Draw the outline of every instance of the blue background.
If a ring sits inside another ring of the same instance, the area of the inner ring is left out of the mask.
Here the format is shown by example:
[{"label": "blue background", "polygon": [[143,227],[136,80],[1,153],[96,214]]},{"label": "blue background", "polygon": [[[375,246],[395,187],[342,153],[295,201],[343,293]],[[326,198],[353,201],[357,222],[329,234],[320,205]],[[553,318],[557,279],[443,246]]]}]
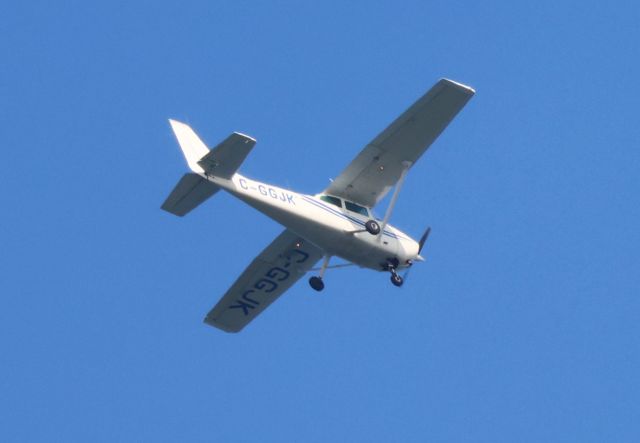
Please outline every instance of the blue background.
[{"label": "blue background", "polygon": [[[1,182],[0,436],[3,441],[521,441],[640,442],[639,151],[640,7],[637,2],[449,2],[109,2],[4,2],[0,8],[0,110]],[[181,220],[158,208],[187,167],[166,119],[186,120],[212,146],[235,130],[255,136],[259,142],[241,169],[248,176],[307,193],[320,192],[366,144],[442,76],[472,85],[479,92],[408,175],[391,222],[417,238],[428,224],[434,228],[424,252],[428,262],[416,266],[403,289],[391,286],[387,275],[359,269],[337,269],[326,274],[326,291],[317,295],[303,280],[239,335],[230,335],[204,325],[201,319],[247,265],[282,229],[275,222],[222,193]]]}]

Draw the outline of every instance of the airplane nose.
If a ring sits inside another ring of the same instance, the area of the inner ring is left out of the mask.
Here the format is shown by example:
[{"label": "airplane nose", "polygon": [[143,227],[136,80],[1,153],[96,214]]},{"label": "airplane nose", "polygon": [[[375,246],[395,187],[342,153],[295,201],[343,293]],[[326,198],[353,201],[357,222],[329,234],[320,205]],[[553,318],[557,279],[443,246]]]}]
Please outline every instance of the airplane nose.
[{"label": "airplane nose", "polygon": [[420,256],[419,251],[419,243],[413,240],[412,240],[410,245],[407,249],[407,255],[408,261],[424,261],[424,259]]}]

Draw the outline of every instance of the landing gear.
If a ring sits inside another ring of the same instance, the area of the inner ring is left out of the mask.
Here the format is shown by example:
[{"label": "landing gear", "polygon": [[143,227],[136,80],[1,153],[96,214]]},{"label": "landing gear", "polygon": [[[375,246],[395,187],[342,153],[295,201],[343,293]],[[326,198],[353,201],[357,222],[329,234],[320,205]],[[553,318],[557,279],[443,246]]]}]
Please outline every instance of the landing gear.
[{"label": "landing gear", "polygon": [[380,232],[380,225],[374,220],[369,220],[365,223],[365,227],[366,231],[373,235],[378,235]]},{"label": "landing gear", "polygon": [[391,274],[390,278],[391,282],[394,286],[398,287],[402,286],[404,282],[403,278],[399,275],[396,270],[399,265],[399,261],[397,258],[387,259],[387,263],[386,265],[387,269]]},{"label": "landing gear", "polygon": [[403,278],[395,272],[395,269],[390,278],[392,284],[397,287],[401,287],[403,284]]},{"label": "landing gear", "polygon": [[324,284],[321,277],[316,276],[314,276],[309,279],[309,283],[311,287],[315,290],[319,292],[323,290],[324,288]]},{"label": "landing gear", "polygon": [[324,257],[324,260],[318,276],[314,276],[309,279],[309,283],[312,288],[316,291],[321,292],[324,288],[324,283],[322,279],[325,272],[329,264],[330,256],[328,255]]}]

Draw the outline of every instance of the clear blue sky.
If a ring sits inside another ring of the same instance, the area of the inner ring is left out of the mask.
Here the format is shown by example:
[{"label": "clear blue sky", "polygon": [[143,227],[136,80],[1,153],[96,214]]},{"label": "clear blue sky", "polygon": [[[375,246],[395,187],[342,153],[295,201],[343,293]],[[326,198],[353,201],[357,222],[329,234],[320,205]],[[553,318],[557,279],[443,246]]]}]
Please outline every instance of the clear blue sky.
[{"label": "clear blue sky", "polygon": [[[0,141],[4,158],[0,165],[2,204],[0,271],[0,439],[4,441],[305,441],[640,442],[640,117],[640,7],[637,2],[350,2],[109,2],[5,2],[0,8]],[[442,76],[472,85],[478,93],[410,173],[391,222],[416,237],[432,225],[426,263],[416,266],[403,289],[392,287],[386,274],[354,269],[328,272],[325,291],[317,295],[303,280],[239,335],[230,335],[204,325],[202,318],[256,254],[282,229],[276,223],[227,195],[218,195],[182,220],[158,209],[186,167],[166,119],[187,120],[212,146],[234,130],[253,135],[259,142],[241,169],[246,175],[311,194],[323,189],[363,146]]]}]

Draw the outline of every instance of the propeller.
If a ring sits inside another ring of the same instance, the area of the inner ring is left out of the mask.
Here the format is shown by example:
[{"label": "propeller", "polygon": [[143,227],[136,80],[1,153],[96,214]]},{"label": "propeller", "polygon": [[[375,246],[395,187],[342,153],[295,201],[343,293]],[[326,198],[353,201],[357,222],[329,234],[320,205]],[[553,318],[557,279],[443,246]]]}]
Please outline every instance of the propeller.
[{"label": "propeller", "polygon": [[[428,227],[425,231],[421,238],[420,237],[419,244],[418,254],[419,256],[429,236],[431,231],[431,227]],[[404,282],[405,284],[408,278],[411,268],[412,270],[413,266],[410,266],[405,272],[402,277]]]},{"label": "propeller", "polygon": [[428,227],[422,236],[419,242],[419,247],[418,253],[419,255],[423,248],[425,243],[428,238],[431,231],[431,227]]}]

